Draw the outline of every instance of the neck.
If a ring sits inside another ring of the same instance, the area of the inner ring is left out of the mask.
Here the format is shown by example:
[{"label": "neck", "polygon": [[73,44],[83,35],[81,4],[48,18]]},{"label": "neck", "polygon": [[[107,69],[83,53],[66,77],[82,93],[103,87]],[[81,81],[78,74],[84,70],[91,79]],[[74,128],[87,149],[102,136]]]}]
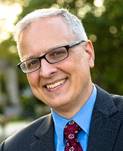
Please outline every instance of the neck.
[{"label": "neck", "polygon": [[66,104],[63,106],[59,108],[55,109],[52,109],[59,114],[59,115],[64,117],[68,119],[72,118],[76,113],[80,111],[81,107],[86,103],[92,92],[93,88],[93,84],[91,83],[88,89],[84,89],[86,90],[82,93],[85,94],[87,94],[82,96],[80,101],[76,102],[78,101],[73,101],[73,103],[69,104],[71,103]]}]

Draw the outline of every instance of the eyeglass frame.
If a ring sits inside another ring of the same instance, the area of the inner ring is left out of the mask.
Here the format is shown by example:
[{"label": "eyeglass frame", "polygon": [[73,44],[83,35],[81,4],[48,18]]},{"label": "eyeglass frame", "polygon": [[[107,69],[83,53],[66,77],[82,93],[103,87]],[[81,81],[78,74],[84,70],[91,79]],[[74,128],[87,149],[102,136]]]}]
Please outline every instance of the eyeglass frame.
[{"label": "eyeglass frame", "polygon": [[[68,59],[69,53],[69,49],[74,47],[80,44],[81,43],[87,42],[85,40],[81,40],[81,41],[74,42],[74,43],[61,46],[60,46],[56,48],[50,49],[50,51],[49,51],[43,55],[38,57],[32,58],[30,58],[21,62],[20,61],[17,65],[18,68],[22,70],[22,72],[27,74],[28,73],[34,72],[40,69],[41,67],[41,60],[44,59],[48,62],[48,63],[53,64],[60,62],[66,59],[67,57]],[[52,62],[49,61],[46,56],[48,56],[46,55],[50,53],[54,50],[60,48],[61,48],[64,47],[66,48],[67,55],[62,59],[58,61]],[[40,62],[40,66],[37,68],[31,71],[27,71],[27,72],[22,69],[21,66],[23,63],[29,60],[31,60],[32,59],[38,59]]]}]

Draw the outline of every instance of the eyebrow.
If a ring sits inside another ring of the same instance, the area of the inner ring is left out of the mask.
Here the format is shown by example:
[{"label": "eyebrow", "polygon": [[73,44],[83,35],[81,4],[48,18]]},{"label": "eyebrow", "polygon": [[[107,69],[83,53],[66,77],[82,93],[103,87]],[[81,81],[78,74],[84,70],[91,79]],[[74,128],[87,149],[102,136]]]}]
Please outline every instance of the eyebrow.
[{"label": "eyebrow", "polygon": [[35,56],[29,56],[26,58],[24,58],[20,61],[22,62],[32,59],[38,58]]},{"label": "eyebrow", "polygon": [[43,56],[51,51],[53,51],[55,49],[67,46],[71,45],[69,44],[64,44],[62,45],[57,45],[52,48],[47,49],[47,53],[46,51],[43,55],[35,56],[30,56],[22,60],[21,62],[27,61],[28,60],[37,58]]}]

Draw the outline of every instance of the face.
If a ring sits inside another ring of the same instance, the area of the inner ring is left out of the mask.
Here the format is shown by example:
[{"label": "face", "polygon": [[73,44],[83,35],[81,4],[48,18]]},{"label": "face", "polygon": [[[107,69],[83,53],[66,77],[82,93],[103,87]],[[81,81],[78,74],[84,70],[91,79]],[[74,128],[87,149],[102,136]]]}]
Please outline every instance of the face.
[{"label": "face", "polygon": [[[94,66],[94,54],[92,45],[90,41],[77,45],[69,50],[69,55],[66,59],[54,64],[50,64],[44,59],[41,60],[41,68],[34,72],[27,74],[27,78],[31,87],[33,94],[39,99],[51,107],[57,112],[62,115],[67,116],[71,116],[76,113],[85,102],[90,94],[92,89],[92,85],[90,73],[90,68]],[[42,20],[38,20],[30,24],[20,35],[19,43],[20,51],[20,57],[22,61],[31,57],[37,57],[45,54],[50,49],[61,46],[69,44],[77,40],[75,36],[68,26],[64,22],[64,20],[60,17],[53,17],[49,18],[47,17]]]}]

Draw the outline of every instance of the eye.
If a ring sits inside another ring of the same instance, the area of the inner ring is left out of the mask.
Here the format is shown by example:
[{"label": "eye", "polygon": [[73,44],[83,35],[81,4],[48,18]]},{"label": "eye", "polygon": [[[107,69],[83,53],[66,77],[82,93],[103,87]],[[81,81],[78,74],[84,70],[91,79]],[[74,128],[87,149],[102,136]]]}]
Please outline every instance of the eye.
[{"label": "eye", "polygon": [[48,58],[52,59],[56,59],[61,58],[65,56],[67,52],[66,53],[66,48],[64,47],[60,47],[62,48],[58,48],[54,50],[48,54]]},{"label": "eye", "polygon": [[39,60],[37,59],[31,59],[27,61],[26,64],[27,68],[30,69],[37,67],[39,64]]}]

